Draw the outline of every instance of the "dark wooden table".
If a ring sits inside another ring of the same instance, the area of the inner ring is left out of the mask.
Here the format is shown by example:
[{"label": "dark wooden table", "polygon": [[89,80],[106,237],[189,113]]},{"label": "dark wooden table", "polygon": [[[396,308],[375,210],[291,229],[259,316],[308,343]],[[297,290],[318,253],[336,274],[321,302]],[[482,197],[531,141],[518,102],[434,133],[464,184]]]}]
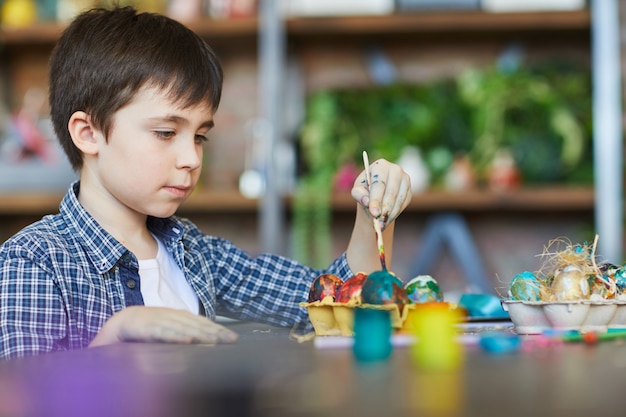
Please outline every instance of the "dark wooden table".
[{"label": "dark wooden table", "polygon": [[358,364],[349,348],[319,349],[311,341],[299,342],[290,337],[290,330],[249,323],[230,324],[240,335],[240,340],[234,345],[209,345],[126,344],[51,354],[0,363],[0,416],[91,416],[299,416],[550,416],[626,416],[626,344],[620,341],[603,342],[593,346],[577,343],[527,349],[509,354],[489,354],[476,345],[466,345],[464,363],[458,370],[443,372],[425,371],[412,363],[409,348],[396,346],[389,360],[370,364]]}]

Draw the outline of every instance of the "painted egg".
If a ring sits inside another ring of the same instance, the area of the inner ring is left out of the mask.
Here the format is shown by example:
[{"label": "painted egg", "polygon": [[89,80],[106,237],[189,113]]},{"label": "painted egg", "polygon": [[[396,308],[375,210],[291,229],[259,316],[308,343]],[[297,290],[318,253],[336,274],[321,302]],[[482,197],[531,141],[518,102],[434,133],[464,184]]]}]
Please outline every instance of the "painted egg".
[{"label": "painted egg", "polygon": [[397,304],[401,310],[404,304],[409,304],[408,297],[403,287],[403,282],[387,270],[382,270],[371,273],[365,281],[362,288],[362,300],[364,304]]},{"label": "painted egg", "polygon": [[351,301],[360,304],[361,302],[361,294],[364,281],[368,278],[367,274],[360,272],[343,282],[343,284],[339,288],[335,297],[335,301],[339,303],[347,303]]},{"label": "painted egg", "polygon": [[409,281],[404,288],[411,303],[419,303],[443,301],[443,294],[436,280],[431,275],[418,275]]},{"label": "painted egg", "polygon": [[588,281],[590,288],[590,299],[612,299],[616,297],[617,288],[614,275],[619,267],[609,263],[605,263],[598,266],[602,276],[590,275],[588,277]]},{"label": "painted egg", "polygon": [[603,277],[606,281],[611,281],[615,282],[617,293],[622,294],[626,288],[626,266],[618,266],[613,264],[607,263],[603,263],[599,268],[602,273]]},{"label": "painted egg", "polygon": [[619,294],[624,293],[626,290],[626,266],[621,266],[623,267],[620,267],[614,272],[613,277],[615,281],[617,288]]},{"label": "painted egg", "polygon": [[513,300],[530,301],[537,301],[541,300],[541,295],[542,285],[537,278],[535,274],[529,271],[524,271],[514,276],[510,284],[508,292],[509,298]]},{"label": "painted egg", "polygon": [[[588,283],[590,288],[590,296],[594,297],[599,297],[600,299],[604,299],[613,298],[615,295],[609,283],[598,278],[594,276],[590,276],[588,279]],[[608,277],[604,276],[602,277],[605,279]]]},{"label": "painted egg", "polygon": [[323,274],[316,278],[312,284],[310,289],[308,298],[308,302],[320,301],[327,297],[330,297],[334,300],[336,294],[338,289],[343,283],[341,279],[335,275],[331,274]]},{"label": "painted egg", "polygon": [[554,279],[550,287],[552,299],[556,301],[571,301],[585,299],[589,299],[590,295],[590,286],[586,276],[579,268],[569,265],[562,270],[555,273]]}]

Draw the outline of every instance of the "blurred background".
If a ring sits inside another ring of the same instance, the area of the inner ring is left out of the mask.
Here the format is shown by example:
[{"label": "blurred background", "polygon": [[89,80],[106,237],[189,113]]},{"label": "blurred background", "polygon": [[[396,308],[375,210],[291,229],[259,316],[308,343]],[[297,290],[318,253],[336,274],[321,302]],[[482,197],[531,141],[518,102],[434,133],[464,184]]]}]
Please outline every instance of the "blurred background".
[{"label": "blurred background", "polygon": [[[350,198],[350,187],[362,166],[361,151],[368,150],[370,161],[383,157],[401,164],[411,176],[414,194],[412,205],[397,223],[392,270],[405,281],[419,274],[431,274],[450,298],[463,292],[502,292],[516,273],[541,267],[540,255],[552,239],[564,238],[576,243],[592,242],[598,228],[598,190],[593,138],[593,36],[594,22],[591,5],[583,0],[266,0],[131,0],[117,2],[168,15],[186,24],[213,45],[225,69],[224,91],[211,140],[206,146],[202,183],[178,213],[195,221],[205,232],[227,238],[253,254],[272,250],[321,268],[346,248],[356,205]],[[58,212],[58,204],[75,176],[55,142],[48,118],[47,89],[47,61],[55,42],[69,20],[80,11],[95,6],[109,6],[111,2],[91,0],[5,0],[1,3],[0,56],[0,242],[42,215]],[[623,168],[614,182],[620,191],[609,195],[619,213],[617,238],[621,241],[621,188]],[[622,264],[621,243],[609,247],[610,262]],[[615,33],[616,44],[626,34],[626,24]],[[626,11],[626,1],[618,0],[619,19]],[[621,84],[613,85],[621,98]]]}]

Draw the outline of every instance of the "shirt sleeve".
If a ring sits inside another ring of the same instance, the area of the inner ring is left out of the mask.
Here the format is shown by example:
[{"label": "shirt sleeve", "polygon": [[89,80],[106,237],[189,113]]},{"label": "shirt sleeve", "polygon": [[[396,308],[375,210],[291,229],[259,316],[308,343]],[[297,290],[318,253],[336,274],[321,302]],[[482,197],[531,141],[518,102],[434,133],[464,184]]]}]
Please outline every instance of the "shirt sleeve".
[{"label": "shirt sleeve", "polygon": [[306,309],[299,304],[307,299],[310,287],[315,278],[324,273],[332,273],[345,280],[352,275],[344,254],[337,258],[327,269],[317,270],[285,257],[269,254],[263,254],[253,258],[227,240],[217,239],[212,261],[216,279],[217,314],[244,319],[266,322],[271,324],[303,330],[312,329]]},{"label": "shirt sleeve", "polygon": [[6,244],[0,252],[0,359],[5,359],[36,355],[40,353],[66,349],[65,337],[67,320],[60,293],[51,275],[39,264],[33,258],[29,252],[23,245]]}]

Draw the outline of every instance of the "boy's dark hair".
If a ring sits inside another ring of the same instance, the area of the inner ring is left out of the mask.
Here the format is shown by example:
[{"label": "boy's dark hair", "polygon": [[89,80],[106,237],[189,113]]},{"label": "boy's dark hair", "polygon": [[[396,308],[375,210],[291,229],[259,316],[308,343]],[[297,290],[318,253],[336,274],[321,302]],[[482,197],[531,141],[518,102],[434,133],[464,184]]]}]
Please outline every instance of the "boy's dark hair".
[{"label": "boy's dark hair", "polygon": [[216,112],[220,100],[223,74],[219,61],[210,46],[196,34],[175,20],[154,13],[139,13],[132,7],[118,7],[110,10],[98,8],[87,11],[76,17],[60,38],[52,54],[49,73],[49,96],[52,123],[56,134],[73,168],[78,171],[83,164],[82,154],[74,145],[68,132],[68,122],[73,112],[82,111],[87,113],[96,127],[108,137],[114,113],[131,101],[139,89],[145,86],[152,86],[166,91],[174,102],[185,107],[205,102]]}]

